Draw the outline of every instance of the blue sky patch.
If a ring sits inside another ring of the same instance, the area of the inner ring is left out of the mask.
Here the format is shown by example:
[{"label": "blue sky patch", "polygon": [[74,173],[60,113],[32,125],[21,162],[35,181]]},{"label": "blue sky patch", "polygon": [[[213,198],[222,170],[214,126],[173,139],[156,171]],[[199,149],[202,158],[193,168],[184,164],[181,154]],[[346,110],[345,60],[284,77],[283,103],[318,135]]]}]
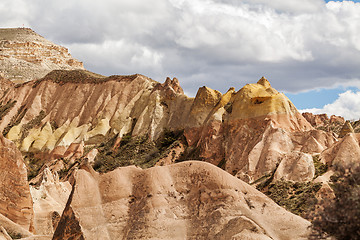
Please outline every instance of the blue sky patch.
[{"label": "blue sky patch", "polygon": [[348,90],[357,91],[359,91],[359,89],[355,87],[349,87],[347,88],[341,87],[333,89],[327,89],[321,88],[317,90],[312,90],[310,91],[293,94],[294,93],[285,93],[285,94],[293,103],[298,109],[319,108],[321,108],[327,104],[332,103],[339,97],[339,94],[344,92]]}]

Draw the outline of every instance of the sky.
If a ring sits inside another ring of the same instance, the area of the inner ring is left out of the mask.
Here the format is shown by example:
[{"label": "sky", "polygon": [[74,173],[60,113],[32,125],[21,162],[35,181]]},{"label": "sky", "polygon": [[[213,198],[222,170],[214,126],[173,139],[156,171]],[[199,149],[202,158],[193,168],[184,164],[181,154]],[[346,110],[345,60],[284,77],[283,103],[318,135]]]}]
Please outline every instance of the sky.
[{"label": "sky", "polygon": [[205,85],[224,93],[231,87],[238,89],[248,83],[254,83],[264,75],[275,89],[286,94],[299,110],[339,115],[343,116],[347,119],[360,119],[360,1],[290,0],[151,0],[104,0],[100,1],[86,0],[1,0],[0,5],[0,27],[29,27],[46,38],[56,43],[67,47],[73,56],[83,62],[86,69],[104,75],[140,73],[160,82],[164,81],[167,77],[177,77],[186,94],[194,97],[198,89]]}]

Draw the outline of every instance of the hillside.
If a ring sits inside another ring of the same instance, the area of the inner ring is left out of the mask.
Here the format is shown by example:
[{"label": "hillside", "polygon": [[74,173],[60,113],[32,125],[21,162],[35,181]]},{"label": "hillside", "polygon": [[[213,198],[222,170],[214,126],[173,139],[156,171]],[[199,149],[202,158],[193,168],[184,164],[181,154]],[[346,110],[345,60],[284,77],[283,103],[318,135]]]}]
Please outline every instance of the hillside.
[{"label": "hillside", "polygon": [[65,69],[69,70],[74,69],[83,69],[83,64],[72,57],[66,48],[55,44],[47,40],[30,29],[26,28],[0,28],[0,72],[5,78],[18,83],[41,78],[51,71],[58,69]]},{"label": "hillside", "polygon": [[[162,83],[140,74],[104,76],[82,69],[55,69],[34,80],[15,85],[5,76],[0,92],[0,140],[2,174],[0,223],[4,228],[0,234],[31,239],[275,239],[308,239],[310,222],[302,218],[315,209],[316,200],[332,195],[329,180],[336,166],[351,166],[357,164],[360,150],[358,124],[346,122],[342,117],[301,114],[287,97],[273,88],[265,77],[244,86],[231,87],[225,94],[207,87],[200,87],[194,99],[185,95],[177,78],[168,78]],[[42,47],[50,43],[28,29],[2,31],[9,40],[27,42],[42,42],[42,46],[26,44],[36,58],[43,58]],[[23,69],[25,75],[31,75],[38,65]],[[18,58],[18,54],[8,52],[10,58]],[[56,51],[66,51],[60,46]],[[15,69],[6,65],[4,69]]]}]

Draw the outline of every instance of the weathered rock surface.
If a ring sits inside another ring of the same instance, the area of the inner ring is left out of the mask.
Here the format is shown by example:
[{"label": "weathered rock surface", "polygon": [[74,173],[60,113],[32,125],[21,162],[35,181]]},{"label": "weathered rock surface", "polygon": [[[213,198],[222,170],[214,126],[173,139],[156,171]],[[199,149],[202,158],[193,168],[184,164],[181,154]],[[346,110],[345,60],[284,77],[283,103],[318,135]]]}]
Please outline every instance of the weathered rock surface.
[{"label": "weathered rock surface", "polygon": [[320,156],[320,160],[325,163],[329,166],[339,165],[346,168],[351,167],[355,164],[356,165],[360,165],[360,133],[349,133],[338,142],[329,148],[323,151]]},{"label": "weathered rock surface", "polygon": [[173,86],[164,85],[162,89],[153,89],[161,84],[142,75],[122,76],[114,76],[107,78],[99,77],[92,73],[81,71],[54,71],[39,81],[27,83],[8,92],[3,98],[3,102],[17,99],[16,103],[0,123],[0,130],[5,130],[6,136],[15,142],[22,151],[51,151],[59,146],[64,150],[56,150],[64,153],[72,143],[80,143],[91,144],[101,142],[108,134],[118,134],[122,135],[130,132],[134,135],[144,135],[148,134],[153,138],[158,137],[165,127],[183,128],[187,123],[186,118],[189,114],[182,114],[190,109],[191,101],[184,95],[180,95],[176,98],[169,96],[169,91],[176,95],[180,94],[173,90]]},{"label": "weathered rock surface", "polygon": [[325,114],[314,114],[307,112],[301,114],[303,115],[303,116],[314,128],[322,130],[329,132],[332,132],[336,134],[339,134],[342,127],[345,123],[345,119],[343,117],[339,116],[331,115],[330,118]]},{"label": "weathered rock surface", "polygon": [[91,170],[79,169],[75,175],[75,183],[70,198],[56,230],[53,239],[219,239],[307,239],[309,222],[284,210],[264,195],[245,183],[220,169],[208,163],[191,161],[162,167],[156,167],[145,170],[134,167],[119,168],[106,174],[99,174]]},{"label": "weathered rock surface", "polygon": [[[177,79],[168,79],[162,84],[141,75],[104,77],[85,71],[53,71],[40,80],[23,84],[6,92],[2,99],[3,103],[12,102],[11,108],[0,123],[0,130],[24,152],[43,152],[47,159],[65,158],[73,160],[82,156],[84,147],[102,142],[112,136],[118,135],[119,140],[125,134],[136,136],[147,136],[155,141],[165,129],[176,130],[185,129],[186,145],[180,150],[188,152],[195,148],[195,152],[186,159],[200,159],[218,165],[233,174],[241,173],[249,176],[249,180],[253,180],[275,169],[283,159],[300,152],[307,154],[319,153],[336,141],[332,134],[316,130],[309,123],[298,111],[285,95],[276,91],[264,77],[255,84],[248,84],[238,91],[232,88],[224,94],[206,87],[200,88],[195,98],[189,98],[184,95]],[[175,162],[182,154],[176,149],[176,157],[162,162]],[[303,174],[307,180],[312,174],[311,166],[308,172]],[[13,104],[13,99],[18,99]]]},{"label": "weathered rock surface", "polygon": [[2,28],[0,31],[0,73],[6,78],[16,82],[22,82],[41,78],[51,71],[57,69],[65,69],[69,70],[74,69],[83,69],[83,64],[71,56],[66,48],[55,44],[47,40],[30,29],[26,28]]},{"label": "weathered rock surface", "polygon": [[339,134],[339,138],[343,138],[346,134],[350,133],[354,133],[354,130],[350,122],[351,121],[346,121],[341,129]]},{"label": "weathered rock surface", "polygon": [[27,172],[26,167],[20,152],[12,142],[0,135],[0,214],[27,230],[33,231],[33,205],[27,178]]},{"label": "weathered rock surface", "polygon": [[[232,97],[222,104],[224,109],[222,118],[215,118],[199,127],[185,129],[185,135],[188,145],[197,151],[199,158],[219,166],[231,173],[240,177],[244,180],[250,182],[270,172],[275,171],[278,165],[285,159],[289,165],[288,159],[298,159],[299,155],[319,153],[333,144],[337,140],[332,134],[314,129],[303,117],[286,97],[272,88],[266,79],[262,77],[257,84],[248,84],[236,93],[231,93]],[[309,160],[302,163],[301,172],[304,181],[311,179],[314,173],[312,161],[308,157],[304,157]],[[277,177],[292,180],[291,175],[279,170]],[[295,170],[298,161],[292,161],[293,165],[285,168]],[[300,181],[300,177],[293,177]]]},{"label": "weathered rock surface", "polygon": [[69,197],[71,190],[71,186],[69,182],[60,182],[57,173],[53,174],[47,167],[43,172],[43,176],[41,184],[38,186],[30,186],[31,193],[34,204],[33,208],[34,210],[34,228],[37,235],[46,235],[52,237],[57,225],[63,210]]},{"label": "weathered rock surface", "polygon": [[14,83],[9,80],[5,79],[0,73],[0,93],[3,93],[5,90],[14,86]]}]

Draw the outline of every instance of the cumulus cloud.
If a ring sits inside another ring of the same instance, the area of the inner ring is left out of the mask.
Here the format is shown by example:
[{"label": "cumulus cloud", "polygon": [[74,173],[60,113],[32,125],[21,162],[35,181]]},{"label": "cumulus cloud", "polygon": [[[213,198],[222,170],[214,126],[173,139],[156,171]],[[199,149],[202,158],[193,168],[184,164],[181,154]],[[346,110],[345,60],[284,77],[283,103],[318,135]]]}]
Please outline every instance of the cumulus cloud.
[{"label": "cumulus cloud", "polygon": [[302,112],[311,112],[315,114],[318,114],[325,113],[329,115],[338,115],[342,116],[346,119],[351,120],[358,120],[360,117],[360,91],[353,91],[349,90],[345,92],[340,94],[339,95],[338,99],[336,100],[332,103],[326,105],[322,108],[303,109]]},{"label": "cumulus cloud", "polygon": [[5,27],[27,25],[45,37],[55,42],[66,46],[74,56],[84,62],[88,69],[105,75],[118,74],[141,73],[161,82],[167,76],[174,76],[178,77],[185,91],[193,95],[201,85],[206,85],[224,92],[231,86],[240,87],[247,83],[255,81],[264,75],[269,79],[274,87],[280,90],[289,92],[304,91],[320,87],[328,87],[358,83],[360,76],[360,23],[360,4],[352,2],[330,2],[326,4],[323,0],[289,0],[285,2],[278,0],[161,0],[148,1],[138,0],[127,1],[107,0],[99,1],[79,0],[75,1],[45,0],[3,0],[0,4],[0,26]]}]

